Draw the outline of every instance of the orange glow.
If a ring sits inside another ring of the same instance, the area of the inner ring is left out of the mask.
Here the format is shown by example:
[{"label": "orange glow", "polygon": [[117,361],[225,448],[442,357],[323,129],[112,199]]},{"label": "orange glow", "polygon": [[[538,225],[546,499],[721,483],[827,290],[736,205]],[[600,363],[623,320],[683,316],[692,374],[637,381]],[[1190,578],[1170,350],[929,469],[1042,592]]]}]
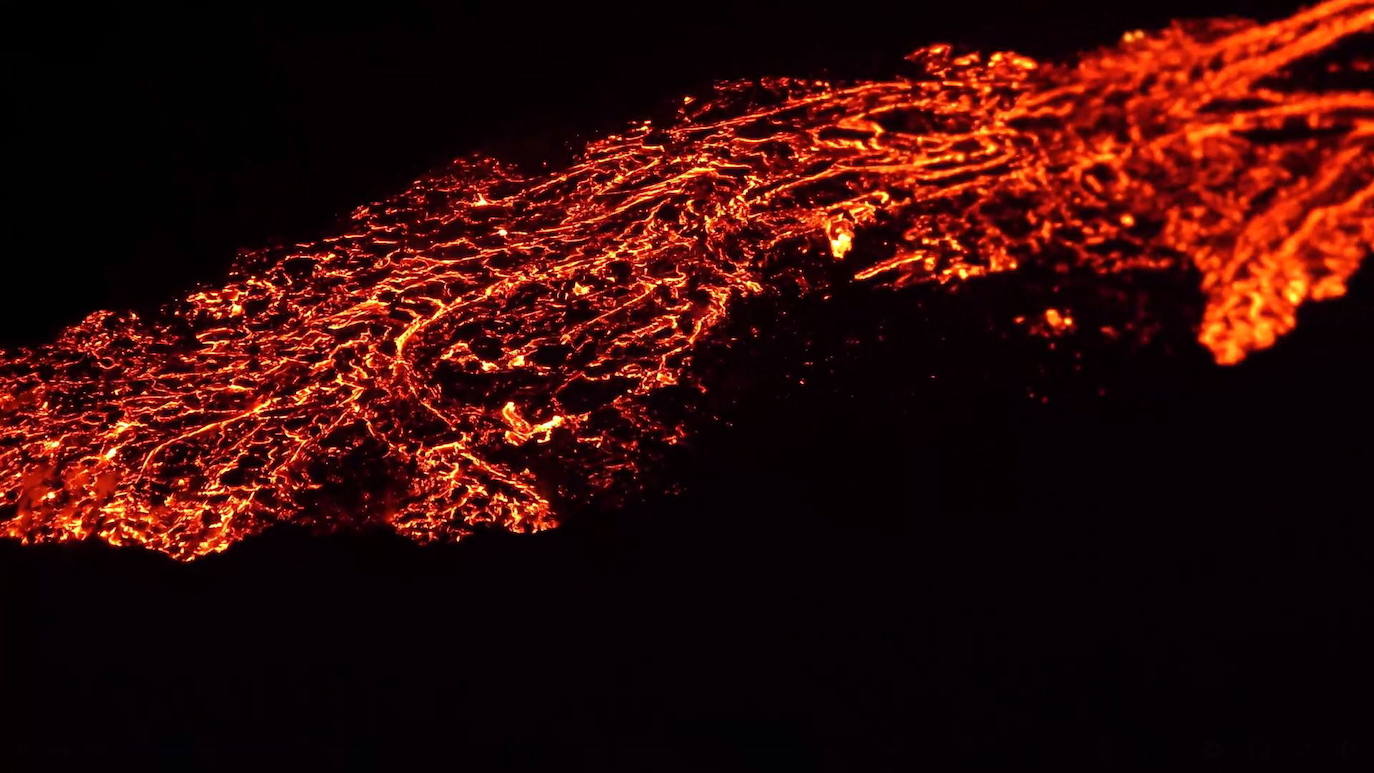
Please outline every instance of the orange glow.
[{"label": "orange glow", "polygon": [[[592,143],[568,169],[530,176],[487,158],[457,161],[386,201],[359,208],[336,236],[246,255],[223,286],[197,291],[146,320],[130,313],[96,312],[48,345],[0,354],[0,532],[26,542],[99,538],[115,545],[138,544],[186,561],[215,552],[284,520],[323,529],[380,523],[420,542],[458,538],[485,527],[534,532],[555,525],[554,503],[571,494],[534,470],[572,470],[589,493],[609,491],[634,472],[645,441],[677,442],[685,428],[653,417],[647,398],[667,386],[701,389],[693,358],[744,298],[820,290],[826,262],[877,292],[917,284],[948,285],[1032,267],[1118,274],[1141,271],[1196,272],[1207,303],[1196,336],[1221,364],[1235,363],[1294,328],[1300,303],[1340,296],[1374,239],[1374,90],[1311,90],[1292,68],[1374,25],[1374,0],[1333,0],[1271,25],[1232,20],[1179,24],[1157,33],[1131,31],[1116,45],[1065,64],[1043,64],[1010,53],[956,55],[948,46],[929,46],[909,56],[915,74],[897,80],[838,83],[780,78],[721,84],[710,96],[685,99],[673,121],[640,124]],[[1050,307],[1034,325],[1048,336],[1075,332],[1072,312]],[[1370,61],[1326,64],[1328,72],[1370,73]]]}]

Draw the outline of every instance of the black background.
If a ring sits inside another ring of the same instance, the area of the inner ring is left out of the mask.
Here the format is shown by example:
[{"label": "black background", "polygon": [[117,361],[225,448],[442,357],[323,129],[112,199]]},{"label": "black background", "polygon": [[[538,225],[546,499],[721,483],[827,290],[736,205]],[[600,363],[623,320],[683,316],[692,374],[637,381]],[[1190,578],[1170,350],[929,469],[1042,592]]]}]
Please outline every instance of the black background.
[{"label": "black background", "polygon": [[[1366,760],[1370,755],[1370,591],[1374,556],[1366,483],[1370,462],[1374,279],[1365,268],[1346,299],[1304,307],[1298,332],[1236,368],[1217,368],[1180,333],[1170,347],[1094,356],[1085,372],[1070,376],[1068,357],[985,324],[1009,290],[849,299],[795,311],[779,338],[739,358],[753,370],[723,426],[705,428],[667,476],[687,493],[578,517],[565,529],[532,537],[489,537],[424,549],[382,535],[310,537],[283,529],[187,567],[141,551],[81,545],[0,548],[0,701],[8,711],[0,769],[123,763],[176,770],[292,764],[309,769],[890,770],[940,762]],[[195,10],[8,11],[3,37],[5,192],[0,345],[36,344],[94,308],[147,307],[221,275],[236,249],[319,235],[356,205],[385,196],[449,157],[481,150],[535,165],[720,78],[761,75],[882,76],[909,48],[938,39],[1053,58],[1183,14],[1282,16],[1288,3],[929,3],[906,2],[569,4],[555,11],[515,2],[287,9],[239,4]],[[794,358],[826,362],[797,387]]]}]

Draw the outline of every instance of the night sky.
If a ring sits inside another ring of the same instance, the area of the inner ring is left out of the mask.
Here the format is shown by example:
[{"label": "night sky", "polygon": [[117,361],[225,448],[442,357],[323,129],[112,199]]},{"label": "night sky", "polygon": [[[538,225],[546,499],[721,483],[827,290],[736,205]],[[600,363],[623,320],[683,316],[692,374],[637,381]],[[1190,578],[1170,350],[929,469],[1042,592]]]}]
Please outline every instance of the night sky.
[{"label": "night sky", "polygon": [[[993,281],[957,293],[865,293],[799,307],[718,365],[736,375],[719,412],[638,502],[573,514],[566,528],[534,536],[494,536],[423,548],[380,534],[316,537],[283,528],[191,565],[100,544],[31,547],[0,542],[0,694],[12,718],[0,726],[0,770],[128,765],[153,771],[292,765],[305,769],[906,771],[924,763],[1356,761],[1374,756],[1369,700],[1374,536],[1367,480],[1374,465],[1374,274],[1363,268],[1343,300],[1304,305],[1297,331],[1236,367],[1217,368],[1184,325],[1144,348],[1091,352],[1081,372],[1067,353],[989,326],[1015,288]],[[723,79],[775,74],[842,78],[891,75],[904,52],[936,40],[1055,58],[1182,15],[1284,16],[1290,3],[956,3],[907,2],[584,4],[549,12],[513,3],[394,4],[356,9],[235,4],[199,10],[16,11],[0,33],[6,162],[0,347],[38,344],[98,307],[147,309],[223,274],[237,250],[324,234],[355,206],[384,197],[448,158],[479,151],[531,165],[560,163],[582,143]]]}]

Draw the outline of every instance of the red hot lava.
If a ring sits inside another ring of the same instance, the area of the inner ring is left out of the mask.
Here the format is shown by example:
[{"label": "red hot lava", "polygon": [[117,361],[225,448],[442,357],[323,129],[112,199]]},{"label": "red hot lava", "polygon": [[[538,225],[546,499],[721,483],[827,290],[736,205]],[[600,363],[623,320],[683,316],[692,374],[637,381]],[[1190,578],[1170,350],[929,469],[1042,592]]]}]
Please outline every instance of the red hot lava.
[{"label": "red hot lava", "polygon": [[[662,125],[645,122],[590,144],[571,167],[530,177],[491,160],[457,162],[388,200],[356,210],[341,233],[311,243],[248,254],[223,286],[196,292],[146,319],[130,313],[96,312],[47,345],[0,356],[0,533],[27,542],[99,538],[116,545],[139,544],[185,561],[212,553],[285,520],[323,529],[382,523],[420,542],[457,538],[484,527],[530,532],[554,526],[558,486],[531,471],[554,463],[596,493],[635,473],[642,442],[677,442],[685,428],[648,410],[648,396],[671,385],[700,389],[694,358],[745,298],[820,289],[816,256],[841,263],[851,281],[887,287],[965,283],[993,273],[1066,268],[1109,274],[1140,271],[1195,272],[1207,303],[1196,337],[1223,363],[1235,363],[1293,328],[1300,303],[1340,296],[1374,237],[1374,91],[1310,89],[1298,71],[1349,37],[1374,29],[1374,0],[1334,0],[1270,25],[1234,20],[1180,23],[1158,33],[1128,32],[1119,44],[1064,64],[1044,64],[1010,53],[956,55],[945,45],[918,50],[907,78],[845,84],[779,78],[724,84]],[[1048,335],[1074,327],[1071,312],[1050,307],[1034,325]],[[1371,61],[1348,56],[1323,65],[1346,74],[1374,71]]]}]

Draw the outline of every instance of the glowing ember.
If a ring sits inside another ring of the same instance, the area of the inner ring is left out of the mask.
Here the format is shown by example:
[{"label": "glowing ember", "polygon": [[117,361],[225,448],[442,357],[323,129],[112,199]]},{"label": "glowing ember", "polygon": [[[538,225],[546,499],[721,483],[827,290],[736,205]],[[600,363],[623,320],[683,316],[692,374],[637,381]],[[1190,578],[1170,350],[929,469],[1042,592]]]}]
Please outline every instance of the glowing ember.
[{"label": "glowing ember", "polygon": [[[570,169],[530,178],[490,160],[458,162],[389,200],[359,209],[336,237],[244,256],[227,285],[195,293],[153,318],[96,312],[50,345],[0,356],[0,532],[25,541],[82,539],[144,545],[183,560],[218,551],[281,520],[322,528],[382,523],[418,541],[456,538],[486,526],[528,532],[555,525],[552,503],[575,492],[533,470],[558,468],[583,494],[610,491],[634,473],[645,444],[677,442],[685,428],[652,412],[649,397],[669,386],[699,390],[693,360],[743,298],[817,291],[840,260],[854,281],[887,286],[958,282],[1009,270],[1196,271],[1207,301],[1198,337],[1220,363],[1234,363],[1291,329],[1302,301],[1339,296],[1374,238],[1374,91],[1309,90],[1299,70],[1343,38],[1374,28],[1374,0],[1335,0],[1271,25],[1218,20],[1125,35],[1120,44],[1067,65],[1042,65],[1015,54],[958,55],[938,45],[915,52],[907,79],[846,84],[781,79],[725,84],[663,126],[644,123],[592,144]],[[1029,324],[1047,336],[1075,329],[1071,310],[1050,307]],[[1323,72],[1368,73],[1369,61],[1323,63]]]}]

